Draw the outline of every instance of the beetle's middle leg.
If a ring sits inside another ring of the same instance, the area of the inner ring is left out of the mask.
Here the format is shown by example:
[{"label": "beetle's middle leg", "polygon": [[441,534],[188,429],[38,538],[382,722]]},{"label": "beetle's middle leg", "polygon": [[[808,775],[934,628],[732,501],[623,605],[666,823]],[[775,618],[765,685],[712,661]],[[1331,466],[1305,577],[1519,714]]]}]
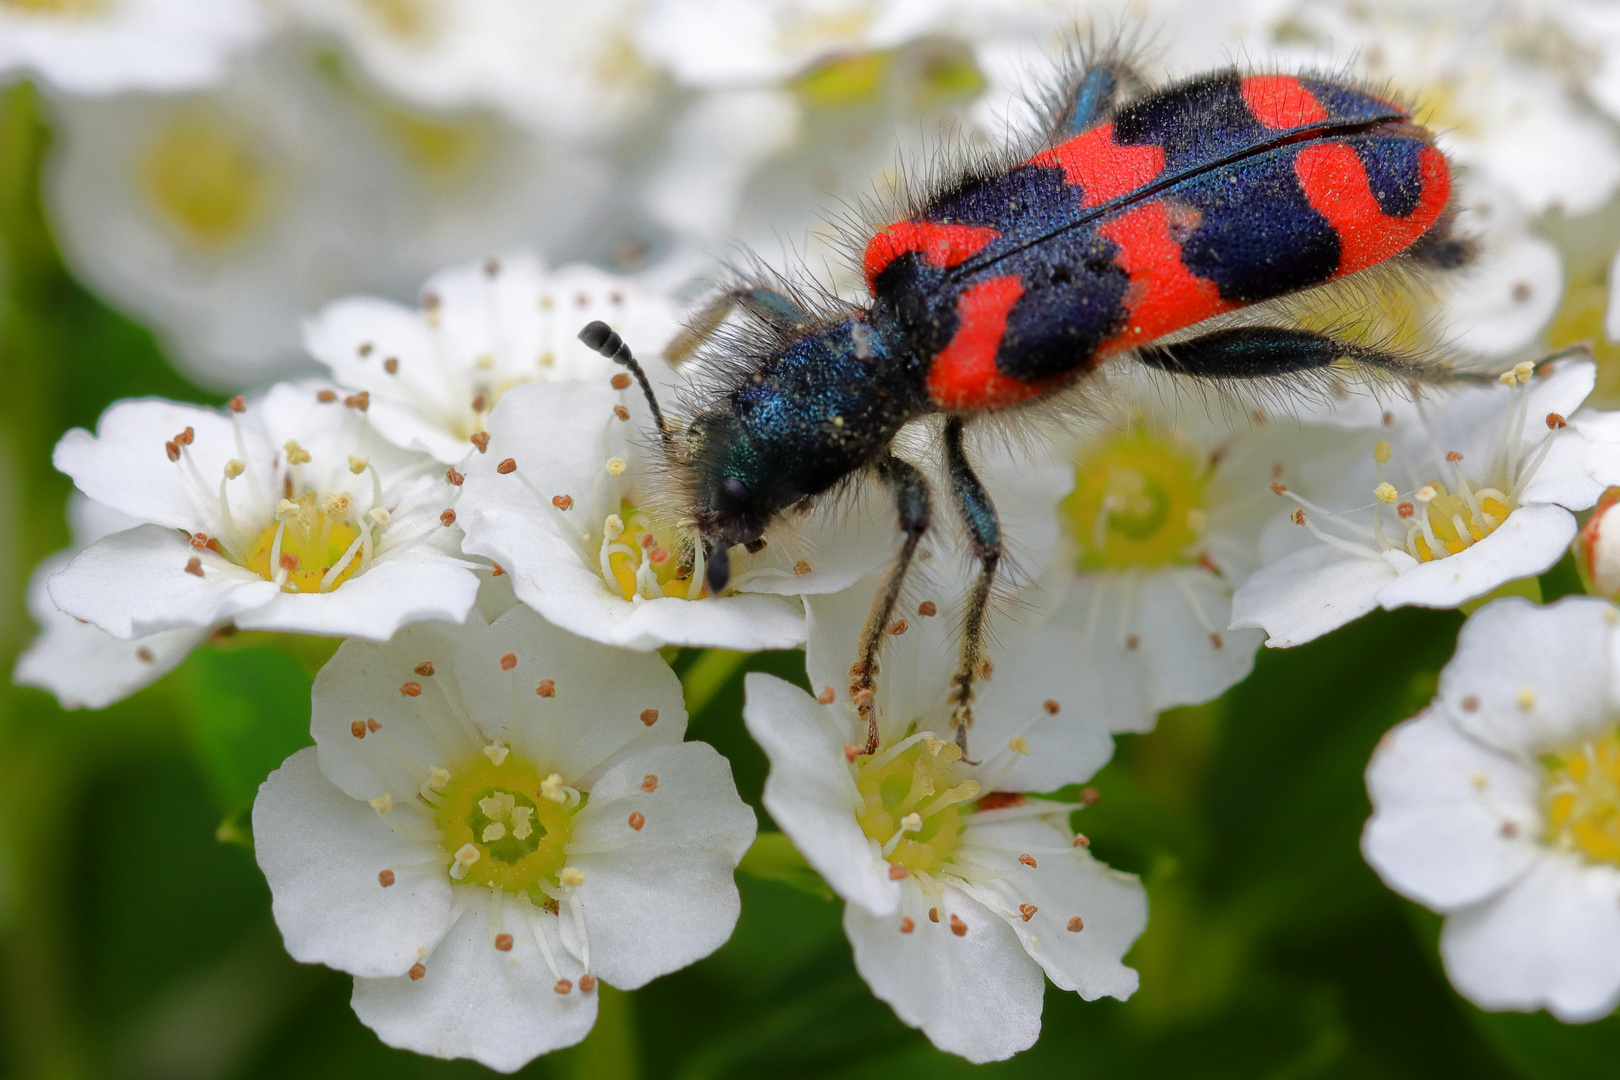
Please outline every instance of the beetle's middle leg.
[{"label": "beetle's middle leg", "polygon": [[980,569],[967,599],[957,669],[952,678],[951,700],[953,705],[951,723],[955,730],[955,739],[967,760],[968,730],[972,723],[973,682],[979,676],[982,660],[985,618],[991,590],[1002,553],[1001,528],[993,503],[967,459],[963,445],[963,423],[959,417],[948,418],[943,432],[952,498],[968,533]]}]

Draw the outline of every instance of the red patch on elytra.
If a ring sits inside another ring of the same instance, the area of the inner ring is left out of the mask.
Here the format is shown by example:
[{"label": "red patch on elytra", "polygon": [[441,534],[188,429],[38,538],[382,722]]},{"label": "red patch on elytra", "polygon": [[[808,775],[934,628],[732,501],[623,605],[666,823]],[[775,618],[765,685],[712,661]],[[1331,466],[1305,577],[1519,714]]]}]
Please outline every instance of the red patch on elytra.
[{"label": "red patch on elytra", "polygon": [[1161,198],[1132,207],[1104,222],[1098,233],[1118,246],[1115,262],[1128,273],[1130,281],[1124,300],[1128,321],[1118,334],[1101,344],[1096,352],[1099,357],[1127,350],[1239,306],[1221,299],[1216,283],[1192,274],[1181,261],[1181,248],[1172,234],[1176,221]]},{"label": "red patch on elytra", "polygon": [[1011,310],[1025,291],[1019,276],[1003,276],[979,282],[965,289],[959,298],[957,308],[959,323],[955,335],[934,359],[929,371],[928,385],[931,399],[943,410],[978,410],[1004,407],[1038,395],[1056,383],[1054,379],[1032,384],[1004,375],[997,369],[995,357],[1002,341]]},{"label": "red patch on elytra", "polygon": [[945,268],[957,265],[974,255],[1000,236],[999,230],[989,226],[946,224],[923,221],[900,221],[887,226],[874,235],[868,243],[863,260],[865,276],[869,289],[873,289],[877,277],[900,255],[914,251],[933,267]]},{"label": "red patch on elytra", "polygon": [[1158,178],[1163,170],[1165,157],[1163,148],[1152,145],[1119,145],[1115,143],[1113,124],[1095,128],[1031,158],[1027,164],[1035,166],[1059,167],[1064,170],[1066,182],[1081,187],[1083,206],[1091,207],[1127,195]]},{"label": "red patch on elytra", "polygon": [[1402,252],[1426,232],[1442,215],[1450,194],[1449,168],[1443,156],[1432,145],[1422,148],[1418,170],[1422,188],[1417,207],[1405,217],[1384,215],[1371,189],[1367,172],[1355,150],[1345,143],[1329,141],[1303,146],[1295,159],[1295,173],[1311,206],[1325,218],[1340,238],[1341,254],[1335,277],[1342,277],[1380,263]]},{"label": "red patch on elytra", "polygon": [[1244,78],[1242,82],[1242,94],[1247,108],[1260,123],[1273,130],[1285,130],[1324,122],[1329,119],[1329,113],[1295,77],[1276,75],[1263,75]]}]

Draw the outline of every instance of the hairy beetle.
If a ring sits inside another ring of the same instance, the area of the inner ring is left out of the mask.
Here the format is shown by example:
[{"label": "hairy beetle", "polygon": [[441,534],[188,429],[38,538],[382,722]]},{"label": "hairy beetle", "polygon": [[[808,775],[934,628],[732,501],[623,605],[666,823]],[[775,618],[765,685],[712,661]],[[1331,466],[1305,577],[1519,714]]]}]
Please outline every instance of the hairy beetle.
[{"label": "hairy beetle", "polygon": [[1451,235],[1451,175],[1447,162],[1407,109],[1339,78],[1219,71],[1127,97],[1141,82],[1122,60],[1105,54],[1078,65],[1050,106],[1041,149],[1013,163],[960,174],[866,239],[862,262],[870,301],[815,310],[792,290],[762,284],[733,287],[693,323],[694,340],[712,331],[735,306],[747,313],[749,325],[717,359],[725,383],[676,436],[629,350],[604,323],[585,327],[582,340],[635,371],[653,406],[669,465],[705,550],[710,591],[725,587],[731,545],[757,545],[775,517],[859,474],[875,475],[891,490],[903,543],[865,624],[850,689],[877,746],[871,691],[882,637],[933,512],[929,486],[917,468],[894,454],[890,445],[905,423],[941,412],[950,499],[965,525],[979,568],[966,611],[952,695],[957,740],[965,747],[988,600],[1004,547],[994,506],[963,451],[964,423],[1083,387],[1085,374],[1106,360],[1127,357],[1177,375],[1219,380],[1273,377],[1327,368],[1433,383],[1469,377],[1450,368],[1291,325],[1217,318],[1386,264],[1453,268],[1468,261],[1472,245]]}]

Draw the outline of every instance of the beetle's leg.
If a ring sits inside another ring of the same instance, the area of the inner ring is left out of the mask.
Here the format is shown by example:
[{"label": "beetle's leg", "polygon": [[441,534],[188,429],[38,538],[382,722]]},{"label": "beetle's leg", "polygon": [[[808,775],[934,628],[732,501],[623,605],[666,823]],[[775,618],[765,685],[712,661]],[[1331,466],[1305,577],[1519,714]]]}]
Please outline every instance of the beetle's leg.
[{"label": "beetle's leg", "polygon": [[1100,45],[1093,39],[1073,46],[1069,73],[1061,88],[1047,103],[1051,121],[1049,133],[1054,143],[1065,141],[1103,123],[1112,113],[1123,91],[1136,91],[1143,86],[1143,81],[1126,59],[1122,42],[1117,40]]},{"label": "beetle's leg", "polygon": [[1179,375],[1211,379],[1259,379],[1327,368],[1375,369],[1403,382],[1441,385],[1457,383],[1494,383],[1495,375],[1459,369],[1443,361],[1419,359],[1338,339],[1326,334],[1294,328],[1270,326],[1245,326],[1218,330],[1171,344],[1146,346],[1137,352],[1138,359],[1149,366]]},{"label": "beetle's leg", "polygon": [[814,319],[795,300],[776,290],[762,286],[740,286],[722,291],[694,315],[664,349],[664,358],[674,366],[686,360],[717,331],[734,308],[741,307],[765,322],[779,329],[792,330],[808,325]]},{"label": "beetle's leg", "polygon": [[973,683],[978,674],[982,659],[984,624],[990,593],[1002,552],[1000,524],[992,501],[967,459],[963,445],[963,424],[960,418],[952,416],[945,422],[944,439],[952,498],[965,525],[980,569],[967,599],[962,632],[958,666],[952,680],[952,723],[965,760],[967,756],[967,734],[972,722]]},{"label": "beetle's leg", "polygon": [[877,752],[879,738],[873,687],[878,668],[877,656],[917,549],[931,522],[931,504],[928,484],[919,469],[890,453],[877,466],[878,475],[890,490],[896,506],[903,543],[870,610],[860,638],[857,661],[851,668],[851,696],[868,728],[865,754]]},{"label": "beetle's leg", "polygon": [[1407,249],[1406,256],[1436,270],[1453,270],[1470,264],[1476,257],[1479,245],[1475,239],[1455,234],[1453,217],[1448,214],[1442,218]]}]

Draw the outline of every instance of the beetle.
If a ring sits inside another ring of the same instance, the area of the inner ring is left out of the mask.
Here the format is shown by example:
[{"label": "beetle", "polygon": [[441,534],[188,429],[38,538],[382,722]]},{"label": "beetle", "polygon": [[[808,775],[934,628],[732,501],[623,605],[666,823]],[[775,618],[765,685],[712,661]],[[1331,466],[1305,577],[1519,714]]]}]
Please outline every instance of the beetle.
[{"label": "beetle", "polygon": [[966,528],[978,569],[966,605],[951,695],[954,735],[965,751],[988,603],[1004,547],[996,512],[963,447],[966,423],[1086,389],[1086,375],[1110,360],[1129,358],[1173,375],[1206,380],[1255,380],[1322,370],[1430,384],[1473,378],[1443,362],[1414,358],[1273,319],[1235,321],[1228,314],[1382,267],[1454,269],[1470,260],[1473,244],[1453,234],[1451,167],[1410,110],[1344,78],[1218,70],[1150,91],[1117,55],[1079,62],[1049,105],[1038,149],[1007,164],[964,171],[921,198],[899,219],[869,232],[860,264],[870,293],[865,304],[811,304],[799,291],[772,283],[731,287],[693,321],[690,340],[702,340],[738,307],[748,322],[714,357],[720,383],[676,435],[627,345],[604,323],[587,325],[580,339],[633,371],[649,399],[669,469],[703,545],[710,592],[727,585],[730,547],[757,549],[773,520],[860,475],[876,476],[894,498],[902,540],[864,626],[849,691],[868,726],[867,754],[878,746],[872,692],[881,642],[934,509],[922,471],[892,452],[903,425],[939,413],[950,500]]}]

